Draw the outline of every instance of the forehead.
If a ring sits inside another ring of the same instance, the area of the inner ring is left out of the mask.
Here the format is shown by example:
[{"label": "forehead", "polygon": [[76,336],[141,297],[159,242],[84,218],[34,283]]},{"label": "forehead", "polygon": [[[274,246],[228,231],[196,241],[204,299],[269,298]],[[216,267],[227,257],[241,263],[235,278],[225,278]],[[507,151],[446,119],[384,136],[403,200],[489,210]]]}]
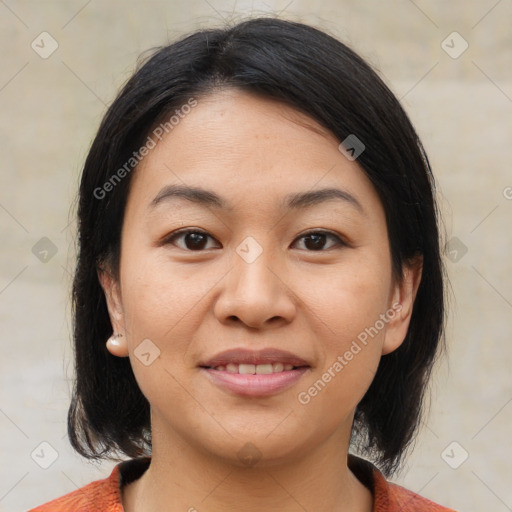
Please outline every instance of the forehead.
[{"label": "forehead", "polygon": [[356,161],[350,161],[339,151],[337,138],[313,119],[282,103],[237,90],[226,89],[198,98],[196,106],[183,116],[142,160],[132,178],[130,200],[150,205],[166,186],[200,187],[215,191],[217,196],[225,198],[226,208],[242,201],[257,201],[277,204],[280,208],[292,194],[324,188],[343,188],[344,192],[362,202],[371,203],[379,200],[375,189]]}]

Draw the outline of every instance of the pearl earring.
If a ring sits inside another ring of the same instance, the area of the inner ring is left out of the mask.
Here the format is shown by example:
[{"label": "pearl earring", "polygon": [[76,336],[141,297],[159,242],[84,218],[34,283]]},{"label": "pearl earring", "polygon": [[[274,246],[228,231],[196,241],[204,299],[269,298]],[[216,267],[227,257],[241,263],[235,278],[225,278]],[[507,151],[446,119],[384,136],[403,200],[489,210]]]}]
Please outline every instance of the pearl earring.
[{"label": "pearl earring", "polygon": [[107,350],[114,356],[119,357],[129,357],[129,352],[126,339],[125,337],[122,341],[120,338],[124,338],[122,334],[114,334],[107,340],[106,345]]},{"label": "pearl earring", "polygon": [[123,334],[113,334],[107,341],[107,346],[115,347],[119,347],[121,346],[121,342],[117,339],[123,337]]}]

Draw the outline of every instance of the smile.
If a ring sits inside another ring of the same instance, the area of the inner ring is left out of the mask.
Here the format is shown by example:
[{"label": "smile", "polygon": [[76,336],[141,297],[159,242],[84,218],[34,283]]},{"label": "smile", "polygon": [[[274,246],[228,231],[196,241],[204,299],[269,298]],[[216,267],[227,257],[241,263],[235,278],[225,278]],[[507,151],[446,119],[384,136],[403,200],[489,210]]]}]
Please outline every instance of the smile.
[{"label": "smile", "polygon": [[305,360],[291,353],[277,349],[266,349],[257,351],[241,348],[224,351],[199,365],[200,369],[213,385],[225,391],[238,395],[255,397],[273,395],[283,391],[294,385],[311,367]]},{"label": "smile", "polygon": [[250,375],[251,374],[259,374],[257,375],[265,374],[280,373],[284,371],[289,371],[295,368],[292,364],[285,364],[277,362],[276,363],[254,364],[240,364],[230,363],[226,365],[221,365],[212,369],[219,371],[226,371],[229,373],[234,373]]}]

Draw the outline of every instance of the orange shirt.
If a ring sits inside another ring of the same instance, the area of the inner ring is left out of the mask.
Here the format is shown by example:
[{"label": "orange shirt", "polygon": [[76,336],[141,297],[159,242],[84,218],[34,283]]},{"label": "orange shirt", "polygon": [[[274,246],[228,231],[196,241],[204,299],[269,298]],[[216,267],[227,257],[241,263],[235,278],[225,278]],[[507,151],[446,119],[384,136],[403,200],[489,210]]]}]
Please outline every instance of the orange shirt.
[{"label": "orange shirt", "polygon": [[[121,487],[139,478],[149,466],[151,457],[136,458],[116,464],[109,477],[102,480],[98,480],[43,505],[32,509],[27,512],[124,512],[121,500]],[[371,490],[374,498],[373,512],[455,512],[454,510],[443,507],[400,486],[388,482],[380,471],[374,466],[363,459],[349,455],[349,467],[358,479]]]}]

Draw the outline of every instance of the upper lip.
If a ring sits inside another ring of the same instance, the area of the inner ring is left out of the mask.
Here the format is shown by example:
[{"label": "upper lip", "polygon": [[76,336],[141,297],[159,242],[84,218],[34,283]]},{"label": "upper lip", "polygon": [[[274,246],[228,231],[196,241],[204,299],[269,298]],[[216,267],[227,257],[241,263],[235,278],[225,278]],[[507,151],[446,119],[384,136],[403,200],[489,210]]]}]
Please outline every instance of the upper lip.
[{"label": "upper lip", "polygon": [[210,359],[200,363],[198,366],[214,368],[218,366],[223,366],[229,364],[252,364],[256,365],[261,364],[275,363],[290,364],[297,367],[310,366],[305,360],[289,352],[278,349],[270,348],[255,351],[242,348],[237,348],[224,351],[217,354]]}]

